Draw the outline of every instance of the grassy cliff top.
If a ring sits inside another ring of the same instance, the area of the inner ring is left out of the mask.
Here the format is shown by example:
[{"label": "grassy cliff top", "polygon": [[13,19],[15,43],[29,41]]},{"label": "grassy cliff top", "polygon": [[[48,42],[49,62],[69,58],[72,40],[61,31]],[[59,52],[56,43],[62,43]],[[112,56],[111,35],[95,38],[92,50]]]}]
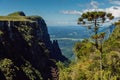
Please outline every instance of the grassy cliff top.
[{"label": "grassy cliff top", "polygon": [[0,21],[26,21],[33,22],[38,19],[43,19],[39,16],[25,16],[24,12],[20,11],[19,12],[15,12],[7,15],[8,16],[0,16]]},{"label": "grassy cliff top", "polygon": [[19,16],[0,16],[0,21],[32,21],[32,20],[25,18],[27,17]]}]

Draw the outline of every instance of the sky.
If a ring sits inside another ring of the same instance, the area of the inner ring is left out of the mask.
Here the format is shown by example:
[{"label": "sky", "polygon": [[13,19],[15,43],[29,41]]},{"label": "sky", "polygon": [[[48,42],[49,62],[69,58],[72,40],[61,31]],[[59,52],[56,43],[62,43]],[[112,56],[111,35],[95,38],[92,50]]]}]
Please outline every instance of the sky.
[{"label": "sky", "polygon": [[113,14],[116,18],[120,17],[120,0],[0,0],[0,16],[4,16],[10,13],[18,11],[22,11],[26,13],[25,14],[29,16],[32,15],[38,15],[42,17],[43,17],[43,18],[49,27],[50,26],[76,26],[77,24],[77,20],[79,16],[80,18],[80,15],[84,12],[89,10],[89,11],[94,9],[96,10],[100,10],[113,13]]}]

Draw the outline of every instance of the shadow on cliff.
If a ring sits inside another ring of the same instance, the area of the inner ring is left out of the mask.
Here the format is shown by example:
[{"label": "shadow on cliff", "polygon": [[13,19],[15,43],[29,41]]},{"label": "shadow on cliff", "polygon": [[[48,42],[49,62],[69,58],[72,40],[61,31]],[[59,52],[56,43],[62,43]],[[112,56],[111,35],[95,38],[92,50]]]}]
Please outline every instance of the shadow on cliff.
[{"label": "shadow on cliff", "polygon": [[0,71],[0,80],[6,80],[6,79],[3,73]]},{"label": "shadow on cliff", "polygon": [[62,53],[57,40],[53,40],[52,45],[52,52],[51,57],[58,61],[59,61],[63,62],[68,61],[68,57],[67,59]]},{"label": "shadow on cliff", "polygon": [[63,56],[57,40],[55,40],[51,41],[50,39],[50,35],[49,35],[47,26],[44,20],[42,19],[43,20],[39,19],[37,20],[39,25],[39,26],[41,29],[43,33],[40,40],[41,40],[45,43],[46,47],[50,50],[50,56],[51,58],[57,60],[55,61],[59,61],[63,62],[68,61],[68,57],[67,59],[64,55]]},{"label": "shadow on cliff", "polygon": [[[35,37],[30,41],[32,41],[30,46],[29,44],[25,39],[20,31],[18,30],[19,24],[26,25],[26,23],[24,24],[25,23],[16,22],[12,22],[14,23],[14,27],[13,25],[9,26],[8,27],[8,22],[6,21],[7,22],[3,22],[2,26],[0,27],[4,34],[1,38],[0,43],[0,59],[8,58],[12,60],[16,66],[18,66],[20,69],[19,71],[16,71],[16,78],[21,78],[16,80],[18,80],[22,79],[27,80],[31,80],[27,78],[25,74],[21,69],[20,66],[25,65],[27,60],[28,61],[29,61],[32,66],[36,69],[39,70],[43,78],[43,80],[48,80],[48,77],[51,80],[55,80],[52,74],[54,72],[50,72],[55,69],[56,69],[55,73],[58,75],[56,72],[58,72],[58,70],[55,62],[51,60],[50,60],[49,56],[49,52],[45,52],[47,51],[47,49],[44,43],[37,40],[36,37]],[[2,75],[0,71],[0,77],[2,76],[4,79],[3,73]],[[33,36],[36,36],[36,34],[37,33],[33,32]],[[34,30],[34,26],[30,26],[33,28]],[[28,25],[34,25],[32,24],[28,23],[30,24]],[[43,44],[38,44],[41,43]],[[56,78],[58,78],[57,76]],[[3,78],[2,80],[4,80]]]}]

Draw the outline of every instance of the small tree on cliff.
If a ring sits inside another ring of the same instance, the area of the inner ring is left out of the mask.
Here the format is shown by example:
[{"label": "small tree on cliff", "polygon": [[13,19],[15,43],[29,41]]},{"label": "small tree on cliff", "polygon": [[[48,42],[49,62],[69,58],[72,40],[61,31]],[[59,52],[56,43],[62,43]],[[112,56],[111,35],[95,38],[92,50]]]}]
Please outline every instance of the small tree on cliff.
[{"label": "small tree on cliff", "polygon": [[[79,19],[78,17],[78,24],[80,25],[84,25],[85,26],[89,29],[93,30],[94,34],[93,36],[92,34],[92,39],[94,40],[96,49],[98,49],[100,52],[100,70],[102,71],[102,43],[104,39],[105,33],[104,32],[100,33],[98,33],[100,26],[102,26],[102,24],[108,22],[114,18],[114,15],[113,17],[111,13],[107,13],[102,11],[92,11],[90,12],[86,12],[81,15]],[[102,73],[101,74],[101,80],[102,80]]]}]

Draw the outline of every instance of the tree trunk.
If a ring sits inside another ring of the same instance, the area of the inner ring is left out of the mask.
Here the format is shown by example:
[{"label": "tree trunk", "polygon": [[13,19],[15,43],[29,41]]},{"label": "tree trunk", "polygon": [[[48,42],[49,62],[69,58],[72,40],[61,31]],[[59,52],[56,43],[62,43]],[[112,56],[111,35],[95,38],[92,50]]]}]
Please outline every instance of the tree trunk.
[{"label": "tree trunk", "polygon": [[[99,34],[98,33],[97,27],[98,29],[97,24],[97,20],[95,18],[95,26],[94,31],[95,29],[95,35]],[[98,50],[98,39],[96,37],[95,41],[95,45]]]}]

